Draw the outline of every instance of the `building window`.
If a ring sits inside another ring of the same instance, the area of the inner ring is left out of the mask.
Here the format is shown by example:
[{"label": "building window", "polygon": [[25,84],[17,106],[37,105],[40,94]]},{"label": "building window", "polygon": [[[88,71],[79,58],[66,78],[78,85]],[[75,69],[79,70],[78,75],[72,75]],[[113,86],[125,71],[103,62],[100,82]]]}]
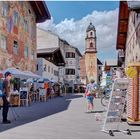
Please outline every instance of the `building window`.
[{"label": "building window", "polygon": [[7,49],[7,38],[5,36],[1,36],[1,48],[6,49]]},{"label": "building window", "polygon": [[59,75],[59,72],[55,70],[54,71],[54,75],[57,76]]},{"label": "building window", "polygon": [[14,11],[13,19],[14,21],[14,25],[17,25],[18,23],[18,12]]},{"label": "building window", "polygon": [[7,2],[3,2],[2,11],[2,15],[4,16],[8,16],[9,6]]},{"label": "building window", "polygon": [[36,68],[37,72],[39,70],[38,67],[39,69],[38,65],[37,63]]},{"label": "building window", "polygon": [[75,69],[66,69],[65,72],[66,75],[75,75]]},{"label": "building window", "polygon": [[136,62],[138,60],[138,56],[136,54]]},{"label": "building window", "polygon": [[66,64],[68,64],[68,61],[66,61]]},{"label": "building window", "polygon": [[13,49],[14,54],[18,54],[18,42],[14,40]]},{"label": "building window", "polygon": [[53,75],[53,69],[52,67],[51,72]]},{"label": "building window", "polygon": [[31,32],[31,37],[34,38],[36,34],[36,26],[32,26],[31,24],[31,30],[30,28]]},{"label": "building window", "polygon": [[31,53],[31,60],[34,60],[35,54],[34,50],[32,50]]},{"label": "building window", "polygon": [[140,17],[140,13],[137,13],[136,18],[137,16],[137,21]]},{"label": "building window", "polygon": [[24,50],[24,56],[27,57],[29,56],[28,47],[25,47]]},{"label": "building window", "polygon": [[135,15],[133,15],[133,23],[135,26]]},{"label": "building window", "polygon": [[60,75],[63,75],[63,72],[61,68],[60,73]]},{"label": "building window", "polygon": [[44,71],[48,70],[47,69],[46,63],[44,66]]},{"label": "building window", "polygon": [[75,58],[75,53],[71,52],[66,52],[66,58]]},{"label": "building window", "polygon": [[24,29],[27,33],[28,31],[28,24],[27,20],[24,20]]},{"label": "building window", "polygon": [[93,43],[91,41],[90,45],[91,49],[93,47]]},{"label": "building window", "polygon": [[48,66],[48,71],[50,74],[50,66]]},{"label": "building window", "polygon": [[31,14],[31,10],[29,8],[28,10],[29,14]]},{"label": "building window", "polygon": [[91,31],[90,33],[91,37],[93,34]]}]

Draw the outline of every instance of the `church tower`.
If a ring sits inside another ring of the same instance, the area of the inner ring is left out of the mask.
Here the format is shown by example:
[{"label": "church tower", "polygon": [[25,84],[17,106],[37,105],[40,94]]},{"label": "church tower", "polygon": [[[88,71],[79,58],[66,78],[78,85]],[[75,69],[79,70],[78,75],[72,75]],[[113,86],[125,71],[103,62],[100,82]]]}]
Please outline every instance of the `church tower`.
[{"label": "church tower", "polygon": [[96,31],[94,25],[91,23],[90,23],[86,30],[85,46],[85,63],[87,78],[87,82],[89,82],[91,76],[92,77],[93,77],[97,83],[97,55],[96,57],[97,52],[96,45]]}]

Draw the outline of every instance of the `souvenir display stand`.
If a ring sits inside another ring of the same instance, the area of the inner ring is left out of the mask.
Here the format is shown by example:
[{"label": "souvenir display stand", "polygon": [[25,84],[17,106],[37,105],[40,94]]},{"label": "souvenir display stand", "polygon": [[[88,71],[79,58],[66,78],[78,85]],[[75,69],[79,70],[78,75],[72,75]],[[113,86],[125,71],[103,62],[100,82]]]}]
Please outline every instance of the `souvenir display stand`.
[{"label": "souvenir display stand", "polygon": [[123,113],[126,99],[127,89],[129,84],[129,80],[125,78],[118,78],[120,79],[115,79],[114,83],[113,84],[111,93],[108,105],[107,111],[105,115],[105,118],[103,126],[102,131],[111,135],[112,136],[114,136],[114,132],[123,132],[127,134],[131,135],[131,131],[127,128],[127,130],[120,130],[119,125],[120,127],[121,117]]}]

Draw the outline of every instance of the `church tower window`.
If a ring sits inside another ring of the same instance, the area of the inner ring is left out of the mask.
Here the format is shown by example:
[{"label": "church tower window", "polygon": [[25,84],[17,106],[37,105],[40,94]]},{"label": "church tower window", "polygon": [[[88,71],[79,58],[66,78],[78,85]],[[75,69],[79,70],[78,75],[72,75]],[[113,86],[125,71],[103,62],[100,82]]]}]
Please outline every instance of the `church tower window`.
[{"label": "church tower window", "polygon": [[93,32],[90,32],[91,37],[93,34]]},{"label": "church tower window", "polygon": [[91,41],[90,45],[91,49],[93,47],[93,43]]}]

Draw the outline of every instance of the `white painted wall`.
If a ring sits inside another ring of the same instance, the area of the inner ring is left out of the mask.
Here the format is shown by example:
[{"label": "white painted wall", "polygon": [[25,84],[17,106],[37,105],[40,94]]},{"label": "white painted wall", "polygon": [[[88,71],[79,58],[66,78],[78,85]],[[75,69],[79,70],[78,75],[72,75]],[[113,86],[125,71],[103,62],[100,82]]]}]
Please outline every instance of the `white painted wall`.
[{"label": "white painted wall", "polygon": [[[57,71],[58,71],[58,66],[55,65],[47,60],[46,60],[43,58],[38,58],[37,61],[38,66],[39,70],[37,71],[37,75],[38,74],[49,79],[49,80],[53,80],[57,82],[58,82],[58,76],[54,75],[54,70]],[[46,71],[44,71],[44,67],[46,63]],[[50,68],[50,72],[49,70]]]},{"label": "white painted wall", "polygon": [[37,29],[37,49],[48,48],[52,48],[59,47],[59,37],[55,34],[49,31],[46,31],[42,29],[38,28]]}]

